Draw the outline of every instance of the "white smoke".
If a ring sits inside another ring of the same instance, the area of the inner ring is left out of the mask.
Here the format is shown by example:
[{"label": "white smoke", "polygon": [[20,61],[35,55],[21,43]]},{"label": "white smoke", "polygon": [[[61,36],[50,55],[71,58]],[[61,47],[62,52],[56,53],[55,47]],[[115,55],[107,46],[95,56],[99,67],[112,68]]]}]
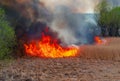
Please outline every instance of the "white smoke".
[{"label": "white smoke", "polygon": [[61,1],[55,0],[40,0],[40,2],[43,2],[46,6],[48,8],[52,10],[53,12],[56,8],[56,6],[60,5],[64,5],[72,8],[73,12],[87,13],[93,13],[94,11],[95,6],[99,3],[99,0],[59,0]]},{"label": "white smoke", "polygon": [[[85,34],[87,32],[80,31],[80,29],[84,29],[85,24],[89,23],[89,20],[91,20],[96,24],[94,19],[92,18],[94,17],[84,17],[84,19],[80,18],[82,19],[77,18],[75,15],[75,18],[73,14],[78,13],[82,14],[87,13],[94,13],[94,9],[95,7],[99,2],[99,0],[83,0],[85,1],[81,0],[59,0],[61,1],[55,0],[40,0],[40,2],[44,3],[45,7],[49,10],[50,10],[53,16],[53,20],[52,18],[50,23],[49,21],[48,24],[52,29],[54,31],[58,33],[58,37],[62,40],[62,42],[68,45],[77,43],[78,42],[81,40],[83,41],[81,37],[79,35],[79,38],[76,38],[76,32],[84,32],[81,34]],[[76,25],[73,25],[76,27],[72,27],[70,24],[69,26],[70,22],[72,23],[76,23]],[[70,21],[74,20],[73,21],[73,22]],[[82,26],[83,28],[81,28]]]},{"label": "white smoke", "polygon": [[[78,42],[83,39],[79,36],[80,37],[76,37],[76,33],[80,32],[84,32],[79,29],[84,29],[85,26],[89,26],[84,24],[90,23],[89,22],[89,20],[93,20],[93,22],[95,22],[93,18],[94,17],[80,17],[78,18],[72,14],[81,13],[79,14],[90,13],[94,13],[94,9],[95,7],[99,2],[99,0],[59,0],[61,1],[55,0],[39,0],[40,2],[44,4],[45,7],[49,10],[52,15],[51,21],[47,22],[48,26],[51,27],[52,30],[58,33],[58,37],[60,38],[62,42],[68,45],[77,43]],[[76,25],[70,25],[70,23],[74,23],[72,24],[76,23]],[[85,34],[85,32],[84,33],[80,33],[81,35]],[[85,19],[82,19],[83,18]],[[73,22],[72,21],[73,19]]]},{"label": "white smoke", "polygon": [[[15,1],[17,4],[12,3],[13,0],[9,2],[10,6],[14,6],[12,7],[17,10],[20,13],[22,13],[22,16],[29,18],[30,22],[34,22],[38,21],[47,23],[48,26],[54,31],[58,33],[58,37],[60,38],[62,42],[68,45],[70,44],[81,43],[85,43],[90,42],[90,38],[92,42],[92,40],[94,36],[95,27],[97,27],[97,22],[95,20],[94,14],[94,10],[97,4],[103,0],[15,0]],[[106,0],[114,6],[120,6],[120,0]],[[8,2],[7,0],[2,0],[4,1],[0,1],[0,3],[3,3],[7,1]],[[91,13],[92,15],[88,14]],[[86,14],[87,12],[87,16]]]}]

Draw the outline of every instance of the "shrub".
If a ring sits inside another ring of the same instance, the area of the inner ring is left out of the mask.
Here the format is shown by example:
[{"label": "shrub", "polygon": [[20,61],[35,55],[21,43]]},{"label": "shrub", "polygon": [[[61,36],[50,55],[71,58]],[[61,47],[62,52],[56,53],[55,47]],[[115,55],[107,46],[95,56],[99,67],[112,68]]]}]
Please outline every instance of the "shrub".
[{"label": "shrub", "polygon": [[16,40],[15,37],[16,39],[14,30],[10,25],[10,24],[7,20],[5,15],[5,11],[1,8],[0,9],[0,59],[6,59],[11,58],[11,54],[12,54],[14,49],[13,48],[16,44]]}]

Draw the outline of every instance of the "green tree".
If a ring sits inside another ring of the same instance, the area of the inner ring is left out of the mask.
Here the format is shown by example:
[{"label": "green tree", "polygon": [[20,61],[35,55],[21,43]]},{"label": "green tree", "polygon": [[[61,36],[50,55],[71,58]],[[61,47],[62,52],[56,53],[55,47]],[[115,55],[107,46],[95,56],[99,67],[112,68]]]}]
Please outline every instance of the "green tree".
[{"label": "green tree", "polygon": [[113,27],[120,27],[120,7],[116,7],[114,8],[110,11],[108,15],[111,22],[109,23],[111,23],[115,26]]},{"label": "green tree", "polygon": [[98,21],[98,23],[100,26],[104,24],[105,22],[105,24],[109,21],[105,21],[108,19],[107,16],[107,15],[110,10],[110,4],[108,4],[106,0],[102,0],[101,3],[98,4],[95,9],[95,12],[99,13],[98,17],[97,15]]},{"label": "green tree", "polygon": [[120,27],[120,7],[116,7],[114,8],[110,11],[109,12],[107,16],[109,20],[109,23],[108,23],[110,30],[111,28],[110,34],[113,36],[118,36],[118,30]]},{"label": "green tree", "polygon": [[[109,4],[108,4],[106,0],[104,0],[99,4],[98,4],[95,10],[98,12],[99,11],[98,23],[101,28],[102,30],[103,28],[102,33],[103,34],[105,34],[107,32],[109,33],[109,36],[117,36],[118,34],[118,30],[120,26],[120,7],[113,7]],[[107,31],[105,31],[106,29]]]},{"label": "green tree", "polygon": [[13,53],[13,48],[16,44],[16,38],[15,40],[16,36],[15,38],[15,33],[11,26],[10,25],[10,24],[7,20],[5,15],[5,11],[1,8],[0,9],[0,59],[4,59],[11,58],[11,54]]}]

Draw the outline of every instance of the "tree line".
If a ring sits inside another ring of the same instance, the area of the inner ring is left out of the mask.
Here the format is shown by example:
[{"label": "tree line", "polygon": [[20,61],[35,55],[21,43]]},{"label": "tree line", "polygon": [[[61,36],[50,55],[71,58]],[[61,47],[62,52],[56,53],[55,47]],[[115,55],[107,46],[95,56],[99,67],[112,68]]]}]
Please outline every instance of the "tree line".
[{"label": "tree line", "polygon": [[102,1],[102,2],[98,4],[95,10],[95,11],[99,13],[99,15],[97,15],[97,18],[98,24],[101,28],[101,35],[104,36],[112,36],[112,37],[116,36],[120,36],[120,7],[119,6],[115,7],[112,7],[111,4],[110,4],[105,0]]}]

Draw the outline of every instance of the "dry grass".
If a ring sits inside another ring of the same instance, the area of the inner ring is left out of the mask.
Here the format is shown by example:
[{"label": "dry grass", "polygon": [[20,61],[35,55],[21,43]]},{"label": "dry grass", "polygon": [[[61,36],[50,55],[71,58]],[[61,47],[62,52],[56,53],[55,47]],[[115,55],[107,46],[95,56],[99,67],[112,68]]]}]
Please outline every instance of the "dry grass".
[{"label": "dry grass", "polygon": [[81,55],[79,55],[83,58],[88,58],[92,59],[90,58],[95,59],[110,60],[115,60],[119,61],[120,59],[120,38],[105,38],[106,42],[107,40],[106,44],[99,45],[95,45],[83,46],[81,50]]},{"label": "dry grass", "polygon": [[[120,60],[120,53],[119,49],[120,45],[120,38],[106,38],[107,42],[108,40],[107,44],[103,45],[99,45],[83,46],[81,50],[81,58],[79,57],[62,58],[52,59],[48,59],[28,57],[22,58],[17,59],[13,62],[7,67],[0,70],[0,81],[120,81],[120,61],[113,61],[116,60]],[[97,58],[95,59],[83,59],[85,58]],[[110,59],[108,60],[98,60],[100,59]],[[109,60],[112,59],[114,60]]]}]

